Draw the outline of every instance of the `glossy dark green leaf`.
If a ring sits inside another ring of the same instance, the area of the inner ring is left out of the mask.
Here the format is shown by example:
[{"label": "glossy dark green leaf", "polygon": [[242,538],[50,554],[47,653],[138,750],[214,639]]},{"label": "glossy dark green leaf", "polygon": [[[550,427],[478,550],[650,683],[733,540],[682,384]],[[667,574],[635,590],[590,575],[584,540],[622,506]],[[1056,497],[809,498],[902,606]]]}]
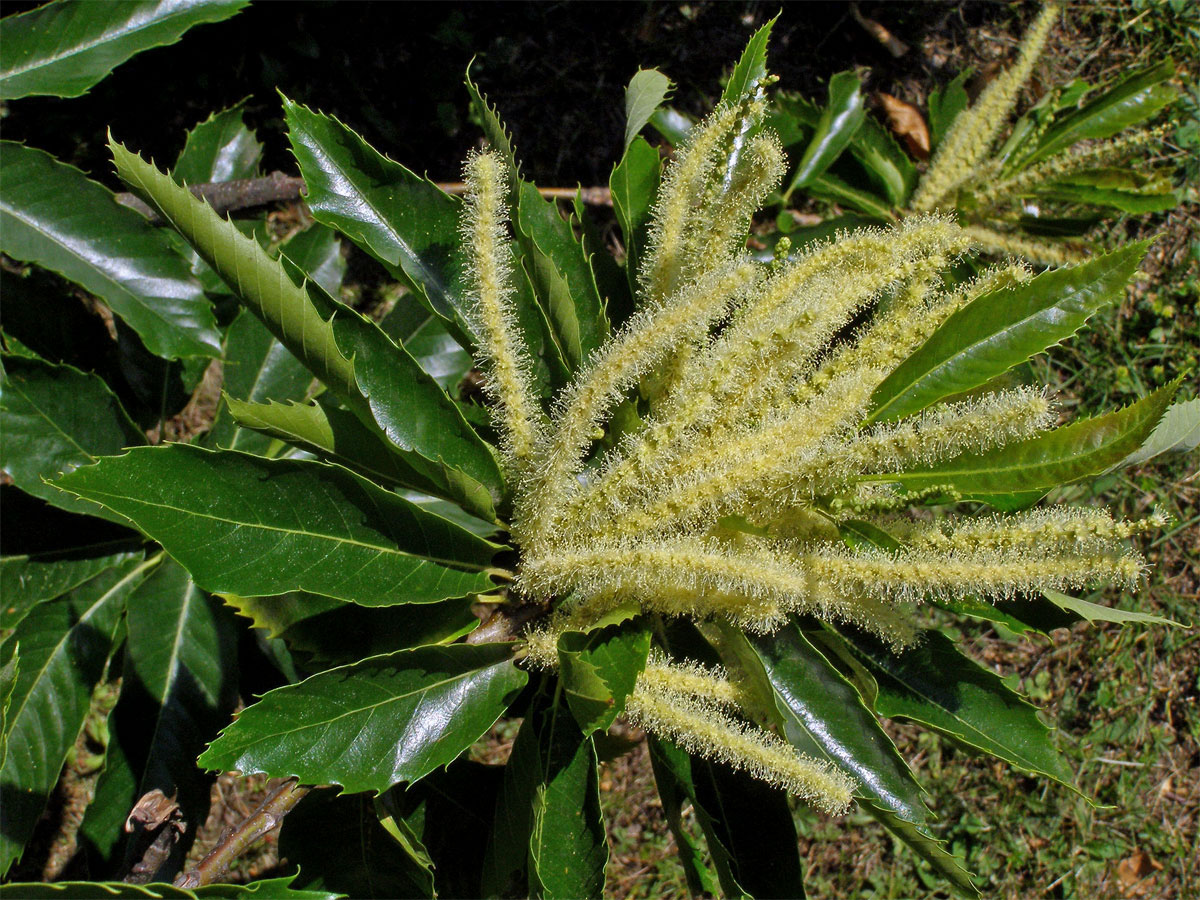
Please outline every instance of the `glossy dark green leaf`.
[{"label": "glossy dark green leaf", "polygon": [[158,562],[134,559],[105,570],[60,598],[39,604],[22,620],[7,641],[20,643],[19,670],[9,706],[7,726],[8,753],[0,773],[0,816],[4,822],[0,834],[0,875],[6,873],[23,849],[58,778],[62,766],[89,711],[93,688],[101,677],[121,621],[125,600]]},{"label": "glossy dark green leaf", "polygon": [[127,447],[145,443],[145,437],[127,415],[119,401],[100,377],[67,366],[53,365],[36,360],[6,357],[0,391],[0,428],[5,436],[0,449],[0,466],[21,489],[67,511],[99,515],[122,524],[125,520],[92,504],[74,499],[42,481],[93,463],[99,456],[117,453]]},{"label": "glossy dark green leaf", "polygon": [[872,421],[889,421],[920,411],[940,399],[977,387],[1076,333],[1097,310],[1123,297],[1125,286],[1145,254],[1149,242],[1142,241],[1072,267],[1047,271],[1029,282],[979,297],[953,315],[920,347],[882,382],[873,395]]},{"label": "glossy dark green leaf", "polygon": [[626,699],[645,666],[650,646],[650,633],[642,621],[632,620],[587,632],[565,632],[558,640],[559,670],[563,693],[570,710],[585,735],[607,729],[624,708]]},{"label": "glossy dark green leaf", "polygon": [[[439,319],[432,315],[427,315],[422,323],[408,333],[402,343],[424,371],[446,391],[455,396],[459,385],[474,365],[472,357],[450,333]],[[383,329],[388,330],[386,323]]]},{"label": "glossy dark green leaf", "polygon": [[572,370],[579,368],[608,335],[608,324],[587,253],[574,232],[572,222],[561,217],[556,201],[543,199],[533,184],[523,181],[519,184],[516,224],[526,266],[552,326],[554,336],[565,360]]},{"label": "glossy dark green leaf", "polygon": [[136,728],[122,728],[121,741],[130,762],[141,776],[137,792],[127,800],[126,809],[147,792],[157,788],[179,803],[190,829],[198,829],[208,816],[210,779],[198,770],[193,760],[228,721],[238,698],[237,626],[232,613],[217,600],[202,593],[181,565],[168,558],[129,597],[126,604],[126,643],[122,693],[127,705],[116,714]]},{"label": "glossy dark green leaf", "polygon": [[97,501],[126,516],[166,548],[206,591],[254,596],[304,590],[370,606],[430,602],[492,589],[485,572],[497,547],[339,467],[303,460],[270,460],[230,451],[213,452],[176,444],[132,451],[59,479],[57,486]]},{"label": "glossy dark green leaf", "polygon": [[457,255],[459,201],[399,164],[378,153],[357,134],[337,120],[283,98],[289,140],[308,188],[307,202],[319,222],[336,229],[384,265],[454,329],[462,340],[470,333],[462,312],[465,294],[462,282],[462,268]]},{"label": "glossy dark green leaf", "polygon": [[[307,394],[313,382],[312,373],[276,339],[250,310],[241,310],[226,332],[222,392],[229,397],[248,402],[299,400]],[[205,441],[207,445],[267,455],[271,444],[270,438],[238,426],[227,404],[223,401]]]},{"label": "glossy dark green leaf", "polygon": [[[647,734],[647,743],[656,786],[669,827],[676,842],[677,850],[689,889],[693,895],[716,896],[720,887],[724,889],[727,896],[740,897],[743,893],[733,880],[728,870],[727,853],[717,840],[707,832],[709,855],[717,870],[716,877],[706,864],[704,851],[700,844],[684,826],[682,818],[683,803],[694,806],[695,791],[691,776],[691,764],[688,755],[673,745]],[[696,816],[703,826],[707,819]]]},{"label": "glossy dark green leaf", "polygon": [[759,28],[752,36],[733,70],[722,94],[722,101],[733,103],[755,96],[764,86],[768,76],[767,59],[767,50],[772,29],[778,18],[778,14]]},{"label": "glossy dark green leaf", "polygon": [[1176,68],[1172,60],[1166,59],[1151,68],[1131,74],[1079,109],[1054,122],[1040,137],[1036,150],[1024,163],[1028,165],[1047,158],[1082,140],[1095,140],[1109,137],[1151,118],[1176,98],[1177,90],[1167,82],[1175,75]]},{"label": "glossy dark green leaf", "polygon": [[626,252],[626,271],[631,290],[636,295],[639,269],[647,247],[647,233],[652,205],[657,194],[661,175],[661,161],[658,151],[643,139],[635,138],[626,150],[619,164],[614,168],[610,181],[610,189],[616,216],[620,225]]},{"label": "glossy dark green leaf", "polygon": [[19,641],[9,641],[0,648],[0,769],[2,769],[7,758],[9,723],[8,711],[19,672]]},{"label": "glossy dark green leaf", "polygon": [[23,900],[123,900],[239,900],[243,898],[260,898],[264,900],[339,900],[343,895],[323,890],[308,890],[290,887],[297,876],[286,876],[280,878],[254,881],[244,884],[220,883],[188,890],[164,883],[136,884],[121,882],[68,882],[11,884],[0,888],[0,895]]},{"label": "glossy dark green leaf", "polygon": [[320,889],[355,898],[433,898],[433,874],[414,861],[380,823],[371,798],[366,794],[340,795],[333,789],[320,789],[309,793],[284,821],[279,838],[280,854],[300,862],[300,872],[296,879],[297,886],[311,890]]},{"label": "glossy dark green leaf", "polygon": [[263,773],[276,777],[298,777],[302,783],[337,784],[349,792],[382,791],[401,781],[414,782],[438,767],[448,764],[492,726],[527,680],[526,673],[512,665],[510,645],[493,644],[455,645],[400,651],[315,675],[300,683],[276,689],[242,712],[199,759],[208,769]]},{"label": "glossy dark green leaf", "polygon": [[928,100],[928,113],[931,149],[935,149],[949,130],[955,120],[969,105],[966,83],[974,71],[968,68],[955,77],[943,88],[935,88],[930,92]]},{"label": "glossy dark green leaf", "polygon": [[36,95],[79,97],[126,60],[145,50],[174,43],[192,26],[228,19],[246,5],[249,0],[149,0],[145,2],[116,2],[106,3],[56,2],[0,22],[0,100]]},{"label": "glossy dark green leaf", "polygon": [[263,149],[255,134],[246,127],[242,119],[243,103],[228,109],[214,113],[189,131],[184,148],[177,159],[171,174],[181,183],[191,185],[256,177]]},{"label": "glossy dark green leaf", "polygon": [[687,114],[671,106],[661,106],[651,117],[650,124],[673,146],[678,146],[685,141],[695,123],[693,118]]},{"label": "glossy dark green leaf", "polygon": [[867,805],[880,807],[906,821],[924,825],[929,817],[920,788],[889,737],[883,732],[871,712],[862,704],[857,691],[806,638],[802,630],[793,622],[771,636],[748,639],[771,691],[771,699],[781,721],[785,737],[798,749],[818,759],[827,759],[839,769],[852,775],[858,784],[855,797]]},{"label": "glossy dark green leaf", "polygon": [[0,560],[0,630],[12,629],[38,603],[59,597],[109,568],[123,564],[136,557],[141,559],[142,553],[124,553],[84,556],[80,558],[62,558],[58,552],[49,554],[9,556]]},{"label": "glossy dark green leaf", "polygon": [[1161,419],[1179,384],[1175,381],[1121,410],[1061,427],[1032,438],[980,453],[966,453],[937,465],[879,478],[900,483],[911,491],[940,485],[952,487],[960,491],[964,499],[982,499],[989,502],[996,496],[1003,502],[1003,495],[1043,490],[1102,473],[1118,463],[1143,444]]},{"label": "glossy dark green leaf", "polygon": [[5,141],[0,146],[0,171],[6,188],[0,202],[0,249],[12,257],[49,268],[99,297],[140,336],[150,351],[159,357],[212,356],[219,354],[219,335],[210,305],[184,259],[177,254],[166,238],[137,213],[115,203],[110,191],[40,150]]},{"label": "glossy dark green leaf", "polygon": [[604,870],[608,855],[600,804],[596,753],[592,740],[581,733],[565,703],[547,696],[526,716],[512,748],[497,808],[494,835],[485,863],[485,892],[502,896],[527,895],[533,897],[558,898],[601,897],[604,885]]},{"label": "glossy dark green leaf", "polygon": [[668,77],[656,69],[638,70],[631,80],[625,91],[625,110],[626,118],[624,146],[626,150],[642,129],[649,121],[654,112],[664,101],[672,89],[672,83]]},{"label": "glossy dark green leaf", "polygon": [[1047,776],[1071,787],[1071,772],[1055,747],[1051,731],[1039,720],[1036,709],[1004,685],[1000,677],[962,654],[943,633],[925,629],[916,645],[897,654],[873,637],[857,631],[843,630],[854,651],[875,675],[879,688],[874,710],[880,715],[920,722],[1024,770]]},{"label": "glossy dark green leaf", "polygon": [[827,90],[827,101],[813,135],[786,188],[784,196],[788,196],[797,189],[808,186],[826,171],[848,146],[860,128],[866,116],[860,82],[854,71],[839,72],[831,77]]}]

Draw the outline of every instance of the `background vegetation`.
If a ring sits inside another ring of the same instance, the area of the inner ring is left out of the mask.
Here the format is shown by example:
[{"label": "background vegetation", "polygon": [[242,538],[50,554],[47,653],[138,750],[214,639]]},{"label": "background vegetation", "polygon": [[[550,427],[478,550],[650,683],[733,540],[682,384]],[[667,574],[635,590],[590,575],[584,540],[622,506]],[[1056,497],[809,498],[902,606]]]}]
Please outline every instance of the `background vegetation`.
[{"label": "background vegetation", "polygon": [[[369,142],[438,181],[457,181],[459,162],[481,133],[470,119],[460,75],[474,56],[473,75],[485,93],[500,100],[528,173],[543,185],[605,184],[623,134],[622,88],[638,66],[657,66],[679,82],[674,105],[696,113],[712,106],[724,69],[777,6],[756,3],[538,4],[257,4],[228,22],[195,30],[176,46],[142,54],[80,100],[23,100],[4,120],[5,139],[30,140],[119,191],[102,139],[107,127],[157,161],[174,159],[188,127],[245,97],[246,122],[267,141],[264,169],[295,170],[280,124],[277,88],[293,99],[355,123]],[[894,731],[922,781],[935,786],[942,831],[996,896],[1187,897],[1200,892],[1200,869],[1194,849],[1200,833],[1200,641],[1195,630],[1082,625],[1014,643],[999,640],[991,623],[961,625],[976,654],[1049,708],[1076,763],[1080,788],[1103,806],[968,757],[946,740]],[[1082,414],[1100,413],[1190,370],[1199,354],[1200,234],[1197,230],[1195,157],[1200,146],[1200,12],[1194,3],[1083,4],[1067,12],[1073,28],[1057,30],[1031,90],[1080,75],[1096,80],[1173,55],[1192,94],[1176,107],[1171,146],[1191,183],[1187,205],[1164,218],[1119,220],[1105,243],[1159,233],[1144,281],[1068,349],[1049,355],[1038,374]],[[869,93],[886,92],[923,108],[928,90],[975,66],[982,81],[1005,61],[1035,5],[862,3],[860,14],[884,25],[910,49],[897,58],[862,26],[843,2],[785,8],[772,38],[771,65],[786,89],[819,98],[830,73],[858,67]],[[1176,519],[1147,551],[1156,569],[1152,587],[1135,601],[1143,611],[1195,623],[1200,536],[1195,456],[1124,472],[1095,487],[1120,514],[1137,518],[1158,505]],[[647,800],[653,795],[648,760],[640,748],[610,766],[601,787],[615,824],[610,834],[615,860],[608,887],[613,896],[680,896],[686,892],[663,817]],[[927,893],[922,874],[866,816],[831,820],[798,808],[802,835],[810,847],[808,880],[813,896],[907,897]],[[20,494],[3,487],[3,553],[35,550],[41,537],[23,528]],[[346,292],[371,305],[391,291],[351,257]],[[245,785],[226,785],[214,812],[213,835],[253,797]],[[503,755],[511,735],[499,732],[477,750],[483,758]],[[174,397],[167,414],[180,413],[187,397]],[[271,848],[250,867],[271,866]],[[1117,365],[1116,380],[1093,377]],[[279,228],[301,211],[277,214]],[[175,424],[184,429],[203,427],[202,419]],[[37,4],[10,3],[5,13]]]}]

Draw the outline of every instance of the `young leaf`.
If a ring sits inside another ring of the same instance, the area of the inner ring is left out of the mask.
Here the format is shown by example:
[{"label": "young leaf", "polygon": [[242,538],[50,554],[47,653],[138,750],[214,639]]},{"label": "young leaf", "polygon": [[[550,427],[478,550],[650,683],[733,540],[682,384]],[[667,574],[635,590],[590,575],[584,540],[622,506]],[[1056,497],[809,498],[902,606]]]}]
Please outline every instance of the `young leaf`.
[{"label": "young leaf", "polygon": [[96,515],[124,524],[125,520],[93,504],[72,499],[43,481],[95,462],[98,456],[115,454],[126,448],[145,443],[145,439],[101,377],[66,366],[52,365],[39,360],[5,357],[3,379],[0,383],[0,425],[5,436],[0,449],[0,466],[22,490],[67,511]]},{"label": "young leaf", "polygon": [[93,4],[89,3],[51,3],[17,16],[9,16],[0,23],[0,99],[13,99],[32,95],[81,96],[123,62],[145,50],[174,43],[192,26],[227,19],[248,4],[248,0],[158,0],[154,2]]},{"label": "young leaf", "polygon": [[38,264],[54,271],[100,298],[139,335],[151,353],[164,358],[219,355],[219,335],[210,304],[188,266],[164,236],[139,214],[114,202],[112,193],[80,172],[39,150],[10,142],[0,142],[0,174],[6,187],[0,202],[0,250],[17,259]]},{"label": "young leaf", "polygon": [[244,101],[228,109],[214,113],[189,131],[184,146],[172,170],[173,177],[181,184],[191,185],[251,178],[257,175],[263,148],[254,133],[245,126],[242,116]]},{"label": "young leaf", "polygon": [[990,503],[1006,503],[1004,495],[1035,492],[1103,473],[1142,445],[1158,423],[1177,389],[1179,383],[1175,381],[1121,410],[1061,427],[1029,439],[981,453],[967,453],[931,467],[871,479],[897,482],[910,490],[939,486],[954,487],[967,499],[980,499]]},{"label": "young leaf", "polygon": [[764,87],[768,76],[767,61],[767,50],[772,29],[778,18],[778,15],[761,26],[752,36],[733,70],[722,94],[722,101],[733,103],[752,97]]},{"label": "young leaf", "polygon": [[626,119],[624,147],[626,152],[634,139],[649,121],[654,112],[665,100],[672,88],[672,83],[667,76],[655,69],[637,71],[631,80],[625,91],[625,107]]},{"label": "young leaf", "polygon": [[114,636],[120,625],[125,600],[159,561],[157,557],[144,562],[136,558],[104,571],[61,598],[37,605],[19,624],[7,641],[20,644],[20,667],[10,701],[7,722],[7,757],[0,772],[3,795],[0,809],[4,826],[0,830],[0,877],[21,854],[89,710],[93,688],[100,679],[112,649]]},{"label": "young leaf", "polygon": [[873,395],[874,410],[869,421],[890,421],[919,411],[945,397],[975,388],[1076,333],[1096,310],[1124,296],[1124,288],[1146,252],[1149,242],[1141,241],[1075,266],[1047,271],[1027,283],[981,296],[951,316],[930,338],[883,381]]},{"label": "young leaf", "polygon": [[1141,624],[1186,627],[1180,623],[1163,617],[1133,611],[1128,611],[1100,605],[1049,589],[1042,591],[1047,600],[1059,607],[1092,622],[1137,623]]},{"label": "young leaf", "polygon": [[857,656],[875,675],[880,689],[874,706],[877,714],[921,722],[1026,771],[1042,774],[1071,787],[1071,773],[1053,744],[1050,730],[1038,719],[1035,708],[1005,686],[999,677],[959,652],[952,642],[939,631],[925,630],[918,644],[897,655],[872,636],[850,629],[840,629]]},{"label": "young leaf", "polygon": [[561,683],[566,702],[585,736],[608,728],[624,708],[626,699],[645,665],[650,646],[650,633],[641,622],[632,620],[587,632],[565,632],[558,640],[558,654]]},{"label": "young leaf", "polygon": [[1200,398],[1173,403],[1166,411],[1150,436],[1139,448],[1123,459],[1113,468],[1122,468],[1143,464],[1165,453],[1184,453],[1193,451],[1200,447]]},{"label": "young leaf", "polygon": [[855,73],[848,71],[835,74],[828,83],[828,98],[812,137],[784,193],[785,198],[797,189],[808,186],[826,171],[848,146],[860,128],[866,116],[860,81]]},{"label": "young leaf", "polygon": [[[653,200],[657,194],[661,175],[661,162],[658,151],[641,138],[635,138],[628,146],[619,164],[614,168],[610,181],[610,188],[615,214],[620,225],[626,252],[626,272],[632,293],[636,295],[638,274],[647,243],[647,232]],[[614,322],[622,321],[633,310],[628,310],[621,316],[609,313]]]},{"label": "young leaf", "polygon": [[341,468],[311,461],[265,459],[231,451],[214,452],[179,444],[136,450],[77,471],[55,483],[63,489],[100,502],[127,517],[166,548],[206,591],[254,596],[305,590],[368,606],[431,602],[492,589],[486,570],[497,547]]},{"label": "young leaf", "polygon": [[512,665],[510,644],[455,645],[401,651],[317,674],[301,682],[271,691],[243,712],[200,757],[200,764],[216,771],[236,769],[246,774],[261,772],[274,777],[298,777],[302,783],[338,784],[348,792],[382,791],[402,781],[413,782],[453,760],[492,726],[527,680],[526,673]]},{"label": "young leaf", "polygon": [[1096,140],[1106,138],[1149,119],[1176,98],[1178,91],[1167,82],[1175,75],[1175,64],[1170,58],[1148,69],[1131,74],[1081,108],[1052,124],[1041,137],[1036,150],[1023,164],[1029,165],[1054,155],[1083,140]]}]

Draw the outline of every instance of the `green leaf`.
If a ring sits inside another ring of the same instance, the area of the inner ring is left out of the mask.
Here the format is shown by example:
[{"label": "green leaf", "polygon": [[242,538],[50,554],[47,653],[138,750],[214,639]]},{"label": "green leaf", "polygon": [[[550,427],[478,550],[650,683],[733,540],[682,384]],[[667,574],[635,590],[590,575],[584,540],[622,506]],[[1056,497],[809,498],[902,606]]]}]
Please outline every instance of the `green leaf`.
[{"label": "green leaf", "polygon": [[254,881],[244,884],[217,883],[189,890],[163,883],[135,884],[120,882],[72,882],[11,884],[0,887],[0,897],[7,896],[24,900],[125,900],[237,900],[241,898],[260,898],[264,900],[337,900],[344,895],[321,890],[305,890],[289,887],[298,876],[286,876],[280,878]]},{"label": "green leaf", "polygon": [[935,630],[924,630],[917,644],[897,654],[870,635],[860,632],[842,629],[853,650],[876,677],[879,689],[874,711],[883,716],[904,718],[920,722],[1026,771],[1044,775],[1071,787],[1071,772],[1053,744],[1050,730],[1038,719],[1036,708],[1006,687],[1000,677],[962,654],[946,636]]},{"label": "green leaf", "polygon": [[4,598],[0,606],[0,630],[11,630],[36,604],[59,597],[108,569],[125,563],[132,558],[143,558],[141,553],[123,553],[64,559],[56,552],[47,554],[10,556],[0,559],[0,597]]},{"label": "green leaf", "polygon": [[237,770],[246,774],[261,772],[274,777],[298,777],[302,783],[341,785],[347,792],[382,791],[401,781],[413,782],[453,760],[492,726],[527,680],[526,673],[512,665],[511,645],[493,644],[472,645],[459,644],[442,647],[424,647],[381,656],[314,675],[304,681],[268,692],[260,701],[247,708],[202,755],[199,763],[213,770]]},{"label": "green leaf", "polygon": [[[610,188],[615,214],[620,225],[626,251],[626,271],[632,294],[637,294],[637,280],[642,258],[646,252],[651,208],[658,191],[661,174],[661,162],[658,151],[642,138],[635,138],[628,146],[619,164],[614,168],[610,181]],[[618,316],[612,315],[613,321],[619,321]]]},{"label": "green leaf", "polygon": [[[312,373],[282,345],[249,309],[240,311],[227,330],[223,363],[223,391],[225,395],[249,402],[296,400],[305,396],[313,382]],[[213,426],[205,440],[207,445],[268,455],[272,443],[271,439],[239,426],[235,421],[226,399],[219,408]]]},{"label": "green leaf", "polygon": [[[967,453],[931,467],[872,479],[898,482],[908,490],[947,485],[958,490],[964,499],[1005,502],[1003,495],[1043,491],[1052,487],[1103,473],[1142,445],[1161,419],[1178,386],[1175,381],[1121,410],[1061,427],[1029,439],[980,453]],[[1016,499],[1022,506],[1025,497]]]},{"label": "green leaf", "polygon": [[1023,164],[1029,165],[1054,155],[1083,140],[1095,140],[1109,137],[1151,118],[1176,98],[1176,89],[1166,82],[1176,74],[1175,64],[1171,59],[1167,59],[1151,68],[1131,74],[1078,110],[1053,123],[1041,136],[1036,150]]},{"label": "green leaf", "polygon": [[949,317],[937,331],[882,382],[873,395],[874,410],[869,421],[890,421],[919,411],[945,397],[973,389],[1076,333],[1098,309],[1123,297],[1125,286],[1143,257],[1150,242],[1141,241],[1075,266],[1045,272],[1028,283],[982,295]]},{"label": "green leaf", "polygon": [[675,148],[685,141],[695,123],[693,118],[687,114],[671,106],[663,106],[656,110],[649,123]]},{"label": "green leaf", "polygon": [[125,600],[159,560],[133,559],[104,571],[61,598],[37,605],[19,624],[7,641],[20,643],[20,666],[9,707],[7,726],[8,753],[0,773],[2,827],[0,831],[0,876],[7,872],[31,834],[88,713],[93,688],[100,679],[113,647],[114,636],[120,625]]},{"label": "green leaf", "polygon": [[1038,197],[1055,202],[1109,207],[1133,214],[1168,211],[1179,205],[1179,197],[1174,193],[1152,193],[1104,188],[1078,184],[1052,183],[1039,188],[1036,193]]},{"label": "green leaf", "polygon": [[735,103],[755,96],[764,88],[768,77],[767,60],[767,50],[772,29],[778,18],[778,15],[761,26],[752,36],[733,70],[722,94],[722,101]]},{"label": "green leaf", "polygon": [[881,808],[906,821],[923,825],[929,820],[921,789],[890,739],[861,701],[857,690],[837,672],[820,651],[810,643],[797,623],[793,622],[771,636],[746,639],[756,667],[771,688],[769,698],[781,722],[784,735],[794,747],[818,759],[824,759],[853,776],[860,786],[854,795],[868,806]]},{"label": "green leaf", "polygon": [[321,889],[356,898],[433,898],[433,874],[414,861],[378,820],[371,797],[363,794],[338,796],[335,789],[320,789],[310,792],[284,820],[279,839],[280,855],[301,862],[296,884],[307,889]]},{"label": "green leaf", "polygon": [[325,464],[298,460],[269,460],[231,451],[212,451],[176,444],[136,450],[75,472],[55,483],[61,488],[99,502],[127,517],[166,548],[206,591],[254,596],[303,590],[369,606],[431,602],[492,589],[486,570],[497,547],[345,470]]},{"label": "green leaf", "polygon": [[409,286],[430,310],[446,320],[465,345],[469,331],[463,314],[464,292],[461,269],[456,252],[460,202],[406,168],[380,154],[355,132],[334,118],[317,112],[283,97],[289,139],[308,190],[306,201],[318,221],[340,232],[388,268],[389,272]]},{"label": "green leaf", "polygon": [[126,60],[145,50],[174,43],[192,26],[227,19],[248,4],[248,0],[151,0],[147,2],[112,2],[108,3],[54,2],[18,16],[9,16],[0,23],[0,99],[13,99],[32,95],[81,96]]},{"label": "green leaf", "polygon": [[813,135],[784,193],[785,198],[797,189],[810,185],[827,170],[846,148],[859,130],[866,116],[860,82],[854,71],[836,73],[830,80],[827,89],[827,101]]},{"label": "green leaf", "polygon": [[126,642],[122,694],[116,713],[121,723],[120,741],[141,779],[135,793],[127,798],[123,809],[130,809],[139,797],[156,788],[179,803],[190,829],[198,829],[208,816],[210,779],[197,769],[194,760],[230,717],[238,699],[237,625],[230,611],[198,589],[182,566],[168,558],[129,597],[126,604]]},{"label": "green leaf", "polygon": [[41,151],[12,142],[0,142],[0,174],[6,187],[0,202],[0,250],[17,259],[35,263],[54,271],[100,298],[139,335],[149,350],[159,357],[216,356],[219,351],[219,335],[210,304],[186,263],[164,236],[139,214],[114,202],[112,193],[77,170]]},{"label": "green leaf", "polygon": [[1166,618],[1139,612],[1118,609],[1097,604],[1049,589],[1042,591],[1048,601],[1091,622],[1133,623],[1187,627],[1180,623]]},{"label": "green leaf", "polygon": [[320,664],[313,669],[353,663],[366,657],[429,644],[449,644],[478,627],[479,621],[471,612],[471,604],[467,599],[459,598],[431,604],[367,607],[344,603],[314,594],[294,592],[271,597],[243,597],[223,594],[224,601],[240,614],[249,618],[271,638],[280,638],[292,654],[301,655]]},{"label": "green leaf", "polygon": [[198,124],[188,132],[186,142],[172,170],[172,175],[179,183],[189,185],[252,178],[257,175],[263,148],[253,132],[244,125],[242,115],[245,101],[228,109],[211,114],[208,119]]},{"label": "green leaf", "polygon": [[812,180],[806,187],[806,192],[816,198],[844,205],[857,210],[877,220],[889,221],[895,219],[895,214],[885,199],[865,189],[851,185],[831,172],[827,171]]},{"label": "green leaf", "polygon": [[[411,454],[410,463],[446,485],[446,493],[487,515],[490,510],[489,490],[499,493],[502,480],[494,454],[463,419],[457,407],[402,348],[397,347],[377,326],[323,294],[315,284],[307,290],[294,284],[283,263],[271,260],[254,240],[242,236],[229,221],[220,219],[211,208],[120,145],[109,140],[121,177],[146,197],[230,284],[274,335],[366,423],[377,423],[398,448]],[[346,354],[356,356],[358,369]]]},{"label": "green leaf", "polygon": [[[404,347],[424,371],[454,397],[457,386],[474,366],[473,358],[450,333],[441,320],[432,315],[427,315],[421,324],[407,334],[403,342]],[[387,318],[382,327],[388,332]]]},{"label": "green leaf", "polygon": [[1193,451],[1200,447],[1200,398],[1173,403],[1166,411],[1150,436],[1139,448],[1123,459],[1114,468],[1121,468],[1143,464],[1165,453],[1184,453]]},{"label": "green leaf", "polygon": [[695,791],[691,776],[691,764],[688,754],[647,734],[647,742],[657,790],[672,834],[675,839],[680,862],[683,867],[689,890],[693,895],[716,896],[719,888],[727,884],[734,884],[733,890],[725,892],[730,896],[742,896],[728,871],[727,854],[714,837],[708,837],[709,855],[719,871],[720,886],[705,862],[705,855],[699,843],[683,825],[682,808],[685,801],[694,807],[693,799]]},{"label": "green leaf", "polygon": [[485,892],[501,896],[528,895],[532,897],[559,898],[601,897],[604,885],[604,871],[608,855],[603,822],[601,816],[596,753],[591,739],[582,734],[557,694],[554,700],[544,697],[526,717],[514,743],[497,804],[494,834],[485,862]]},{"label": "green leaf", "polygon": [[306,277],[334,298],[338,296],[345,276],[347,264],[342,252],[342,243],[336,232],[315,222],[304,230],[296,233],[281,245],[281,252],[304,273]]},{"label": "green leaf", "polygon": [[931,149],[935,149],[950,129],[954,121],[970,104],[965,84],[973,73],[971,68],[960,73],[943,88],[936,88],[930,92],[928,100],[928,113]]},{"label": "green leaf", "polygon": [[624,147],[626,151],[642,129],[649,121],[654,112],[665,100],[672,88],[672,83],[667,76],[655,69],[643,70],[639,69],[630,82],[625,91],[625,107],[626,119]]},{"label": "green leaf", "polygon": [[906,821],[880,808],[872,808],[868,810],[873,817],[946,880],[954,892],[964,898],[979,898],[980,893],[964,866],[964,860],[959,856],[953,855],[946,847],[945,843],[933,837],[925,828]]},{"label": "green leaf", "polygon": [[406,463],[406,458],[387,442],[383,435],[365,426],[357,417],[345,410],[316,403],[263,404],[245,403],[227,396],[227,409],[240,429],[250,429],[268,437],[285,441],[300,449],[313,453],[322,459],[344,465],[378,483],[411,487],[426,491],[439,489]]},{"label": "green leaf", "polygon": [[69,367],[47,364],[39,360],[4,357],[5,372],[0,387],[0,428],[5,436],[0,449],[0,466],[20,489],[67,511],[94,514],[122,524],[126,521],[95,505],[74,500],[43,481],[95,462],[99,456],[117,453],[127,447],[145,443],[145,439],[101,377]]},{"label": "green leaf", "polygon": [[0,667],[0,770],[7,759],[9,724],[8,712],[19,671],[19,641],[10,641],[0,649],[0,660],[5,660]]},{"label": "green leaf", "polygon": [[533,184],[521,181],[518,188],[517,223],[518,237],[530,276],[550,320],[556,340],[570,369],[578,369],[588,357],[609,335],[608,325],[589,260],[581,242],[575,237],[573,223],[560,215],[556,201],[543,199]]},{"label": "green leaf", "polygon": [[564,695],[570,709],[585,736],[607,729],[623,710],[628,696],[645,666],[650,646],[650,633],[643,623],[633,620],[587,632],[564,632],[558,640],[559,671]]}]

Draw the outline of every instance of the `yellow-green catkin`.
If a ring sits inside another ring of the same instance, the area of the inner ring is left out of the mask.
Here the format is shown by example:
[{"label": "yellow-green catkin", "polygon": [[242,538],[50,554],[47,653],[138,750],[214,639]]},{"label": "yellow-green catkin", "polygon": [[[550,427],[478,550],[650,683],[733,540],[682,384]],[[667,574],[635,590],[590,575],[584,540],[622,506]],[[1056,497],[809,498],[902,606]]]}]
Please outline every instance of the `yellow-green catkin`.
[{"label": "yellow-green catkin", "polygon": [[956,189],[974,175],[978,163],[985,158],[1012,111],[1021,88],[1032,72],[1060,11],[1058,3],[1047,3],[1022,39],[1018,58],[1013,66],[992,80],[973,106],[961,113],[941,142],[932,160],[929,171],[921,181],[911,203],[913,211],[922,212],[933,210]]},{"label": "yellow-green catkin", "polygon": [[505,198],[508,180],[507,167],[498,153],[492,151],[470,155],[463,170],[467,188],[462,226],[463,240],[469,251],[466,277],[469,293],[468,318],[486,366],[484,386],[492,401],[490,409],[501,437],[509,476],[520,475],[527,466],[538,441],[544,416],[532,389],[531,366],[527,350],[520,336],[512,301],[511,250],[506,233],[507,213]]},{"label": "yellow-green catkin", "polygon": [[669,739],[688,752],[725,763],[784,789],[833,815],[847,811],[853,797],[855,783],[837,768],[799,753],[775,735],[734,719],[711,702],[684,694],[662,689],[640,678],[637,686],[627,701],[626,714],[633,723],[651,732]]},{"label": "yellow-green catkin", "polygon": [[1025,258],[1038,265],[1049,267],[1068,265],[1080,262],[1087,258],[1087,253],[1080,248],[1064,243],[1027,237],[1011,232],[1005,232],[977,225],[966,226],[965,230],[975,245],[985,252],[999,256],[1013,256]]}]

